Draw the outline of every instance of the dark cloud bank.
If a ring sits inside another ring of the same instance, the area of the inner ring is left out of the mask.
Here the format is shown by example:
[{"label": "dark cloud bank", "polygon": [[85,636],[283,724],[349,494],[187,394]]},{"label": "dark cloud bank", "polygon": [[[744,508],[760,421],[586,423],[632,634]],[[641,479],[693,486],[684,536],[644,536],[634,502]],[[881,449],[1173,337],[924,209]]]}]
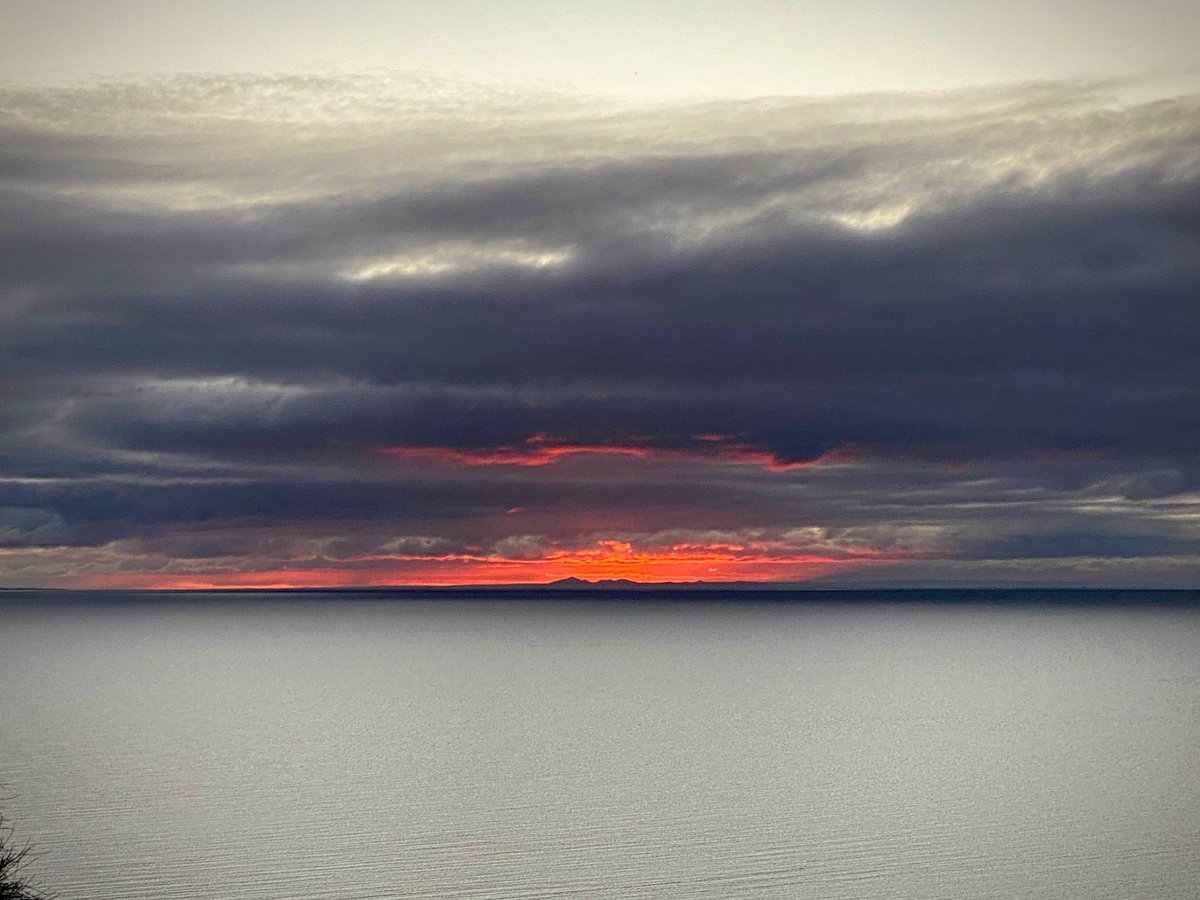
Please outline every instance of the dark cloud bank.
[{"label": "dark cloud bank", "polygon": [[1095,86],[1047,85],[943,95],[624,109],[547,95],[515,98],[382,81],[242,78],[0,91],[0,583],[104,583],[263,570],[361,572],[361,580],[438,580],[438,561],[454,566],[558,559],[618,544],[617,557],[710,550],[741,562],[713,577],[752,576],[754,558],[783,561],[762,576],[1194,585],[1200,570],[1200,103],[1195,96],[1120,106]]}]

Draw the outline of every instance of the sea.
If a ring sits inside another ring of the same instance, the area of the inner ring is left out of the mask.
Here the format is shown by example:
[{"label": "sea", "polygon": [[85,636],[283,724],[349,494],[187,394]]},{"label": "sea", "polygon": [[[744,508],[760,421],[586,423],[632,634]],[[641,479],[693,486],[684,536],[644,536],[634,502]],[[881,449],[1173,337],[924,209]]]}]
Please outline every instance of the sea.
[{"label": "sea", "polygon": [[388,898],[1066,898],[1200,898],[1200,592],[1064,591],[404,591],[145,593],[0,591],[0,812],[36,853],[28,873],[62,900],[384,900]]}]

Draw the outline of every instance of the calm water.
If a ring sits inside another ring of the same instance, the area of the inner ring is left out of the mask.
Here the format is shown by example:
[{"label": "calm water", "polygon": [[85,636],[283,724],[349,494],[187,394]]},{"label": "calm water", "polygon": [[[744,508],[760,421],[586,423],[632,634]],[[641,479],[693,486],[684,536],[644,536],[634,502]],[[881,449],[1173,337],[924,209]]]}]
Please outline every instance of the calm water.
[{"label": "calm water", "polygon": [[0,773],[11,818],[45,853],[36,870],[66,900],[170,900],[436,897],[1193,898],[1200,896],[1200,594],[1184,607],[1044,605],[697,602],[558,600],[379,600],[307,594],[184,601],[167,595],[131,603],[112,593],[83,602],[30,602],[11,591],[0,600]]}]

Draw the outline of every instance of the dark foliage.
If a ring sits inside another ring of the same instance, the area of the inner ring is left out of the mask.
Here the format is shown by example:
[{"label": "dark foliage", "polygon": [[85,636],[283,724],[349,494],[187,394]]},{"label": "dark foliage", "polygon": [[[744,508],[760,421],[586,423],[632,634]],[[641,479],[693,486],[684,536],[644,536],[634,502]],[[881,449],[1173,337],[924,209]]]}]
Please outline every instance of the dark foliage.
[{"label": "dark foliage", "polygon": [[31,849],[30,844],[16,844],[13,840],[13,828],[0,813],[0,900],[52,900],[53,895],[38,888],[27,878],[26,871],[30,859]]}]

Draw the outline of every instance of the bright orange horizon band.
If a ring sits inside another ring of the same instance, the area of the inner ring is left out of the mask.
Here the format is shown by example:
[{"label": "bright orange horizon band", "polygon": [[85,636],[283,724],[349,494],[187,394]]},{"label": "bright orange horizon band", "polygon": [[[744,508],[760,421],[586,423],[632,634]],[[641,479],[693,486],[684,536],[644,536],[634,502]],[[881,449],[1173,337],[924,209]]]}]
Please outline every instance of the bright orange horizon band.
[{"label": "bright orange horizon band", "polygon": [[638,552],[616,542],[610,542],[608,547],[552,554],[534,559],[514,559],[492,556],[400,557],[370,557],[346,561],[346,566],[288,567],[242,572],[206,572],[184,573],[142,572],[100,573],[73,578],[72,585],[83,588],[188,590],[244,588],[411,587],[524,584],[542,584],[570,577],[586,580],[625,579],[642,583],[685,582],[730,582],[751,581],[765,583],[807,580],[841,570],[894,560],[898,557],[867,550],[847,558],[802,554],[770,557],[716,552],[697,547],[659,552]]}]

